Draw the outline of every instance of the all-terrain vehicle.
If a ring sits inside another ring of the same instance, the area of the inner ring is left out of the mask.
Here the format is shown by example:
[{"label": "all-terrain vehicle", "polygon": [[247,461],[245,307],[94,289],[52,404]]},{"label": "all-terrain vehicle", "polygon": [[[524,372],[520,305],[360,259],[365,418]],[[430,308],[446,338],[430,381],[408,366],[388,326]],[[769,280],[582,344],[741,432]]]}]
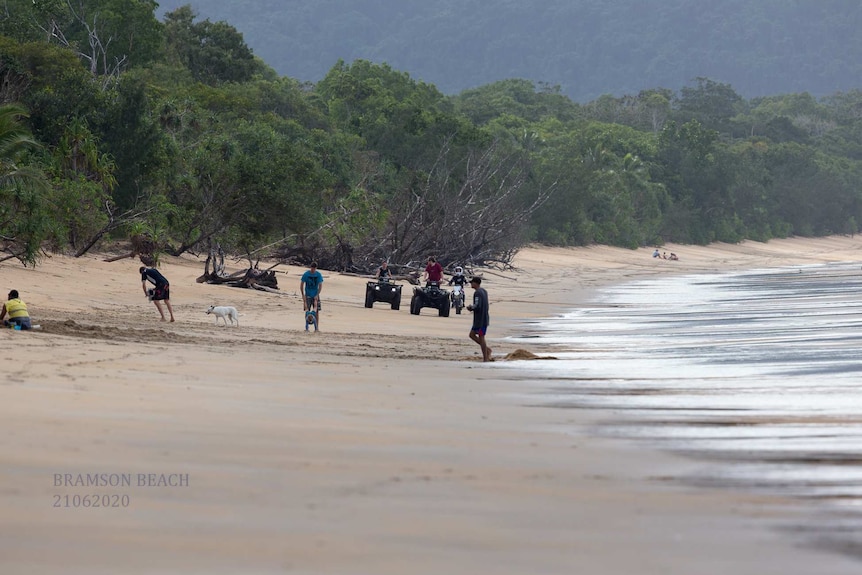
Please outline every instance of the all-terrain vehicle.
[{"label": "all-terrain vehicle", "polygon": [[399,310],[400,306],[402,291],[402,285],[393,283],[387,278],[382,278],[376,281],[368,281],[366,285],[365,302],[365,308],[373,308],[374,302],[383,302],[391,304],[391,310]]},{"label": "all-terrain vehicle", "polygon": [[441,289],[437,282],[430,282],[424,287],[415,287],[410,306],[410,313],[414,315],[419,315],[422,307],[429,307],[437,309],[440,317],[448,317],[450,309],[450,298],[449,293],[446,289]]}]

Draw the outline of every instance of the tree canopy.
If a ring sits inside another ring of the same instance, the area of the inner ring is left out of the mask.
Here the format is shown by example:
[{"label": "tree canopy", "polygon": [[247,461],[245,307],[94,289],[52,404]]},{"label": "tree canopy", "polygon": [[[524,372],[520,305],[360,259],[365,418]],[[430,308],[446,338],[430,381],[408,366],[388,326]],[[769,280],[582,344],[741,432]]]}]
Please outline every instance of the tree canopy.
[{"label": "tree canopy", "polygon": [[[250,258],[267,255],[344,270],[372,270],[382,258],[409,270],[433,254],[444,264],[508,264],[518,248],[528,242],[567,245],[607,244],[632,248],[672,241],[694,243],[857,232],[862,218],[862,91],[849,89],[818,98],[807,92],[744,98],[729,84],[699,74],[678,88],[643,88],[621,96],[604,95],[583,103],[574,102],[560,87],[513,76],[451,95],[386,63],[337,60],[316,84],[278,75],[247,46],[244,35],[226,21],[212,22],[185,5],[154,20],[154,4],[143,0],[8,0],[17,9],[0,20],[0,195],[0,251],[29,265],[47,248],[81,255],[105,237],[143,237],[166,253],[198,252],[215,245]],[[90,40],[99,45],[100,63],[93,67]],[[54,34],[45,34],[49,15],[58,26]]]}]

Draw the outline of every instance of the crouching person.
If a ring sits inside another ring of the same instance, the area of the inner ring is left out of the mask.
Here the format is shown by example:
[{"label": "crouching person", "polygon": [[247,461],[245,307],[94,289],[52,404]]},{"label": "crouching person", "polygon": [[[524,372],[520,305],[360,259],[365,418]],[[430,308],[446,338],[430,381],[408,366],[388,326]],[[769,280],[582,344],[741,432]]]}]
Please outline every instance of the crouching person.
[{"label": "crouching person", "polygon": [[18,291],[13,289],[8,293],[8,301],[4,303],[0,312],[0,319],[5,327],[12,327],[19,326],[18,328],[22,330],[28,330],[32,328],[31,320],[25,303],[20,299]]}]

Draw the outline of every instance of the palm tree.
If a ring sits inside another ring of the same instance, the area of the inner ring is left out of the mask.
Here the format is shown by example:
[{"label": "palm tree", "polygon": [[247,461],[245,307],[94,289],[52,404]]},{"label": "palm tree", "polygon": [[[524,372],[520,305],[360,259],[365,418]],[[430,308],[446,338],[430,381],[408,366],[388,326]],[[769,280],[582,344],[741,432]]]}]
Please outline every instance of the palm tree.
[{"label": "palm tree", "polygon": [[41,242],[45,235],[46,221],[43,205],[43,198],[48,186],[43,172],[35,167],[23,164],[26,151],[39,149],[38,144],[21,121],[28,116],[26,110],[18,104],[0,105],[0,249],[10,255],[0,258],[1,262],[15,257],[25,264],[35,264]]}]

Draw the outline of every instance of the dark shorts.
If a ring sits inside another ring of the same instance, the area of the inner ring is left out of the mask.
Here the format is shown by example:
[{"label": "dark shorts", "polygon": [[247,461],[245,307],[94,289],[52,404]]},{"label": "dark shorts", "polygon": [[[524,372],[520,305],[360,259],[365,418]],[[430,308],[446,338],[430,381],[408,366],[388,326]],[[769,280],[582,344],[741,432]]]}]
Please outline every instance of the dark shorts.
[{"label": "dark shorts", "polygon": [[307,310],[315,309],[315,298],[318,298],[316,311],[322,310],[322,306],[318,296],[311,297],[305,296],[306,305],[305,306]]},{"label": "dark shorts", "polygon": [[169,289],[169,284],[162,286],[156,286],[153,291],[152,301],[170,300]]},{"label": "dark shorts", "polygon": [[489,326],[472,326],[471,331],[483,336],[486,335],[487,330]]},{"label": "dark shorts", "polygon": [[22,330],[28,330],[32,328],[31,321],[29,317],[21,317],[17,318],[9,318],[8,320],[4,320],[4,324],[9,327],[11,327],[15,325],[19,325]]}]

